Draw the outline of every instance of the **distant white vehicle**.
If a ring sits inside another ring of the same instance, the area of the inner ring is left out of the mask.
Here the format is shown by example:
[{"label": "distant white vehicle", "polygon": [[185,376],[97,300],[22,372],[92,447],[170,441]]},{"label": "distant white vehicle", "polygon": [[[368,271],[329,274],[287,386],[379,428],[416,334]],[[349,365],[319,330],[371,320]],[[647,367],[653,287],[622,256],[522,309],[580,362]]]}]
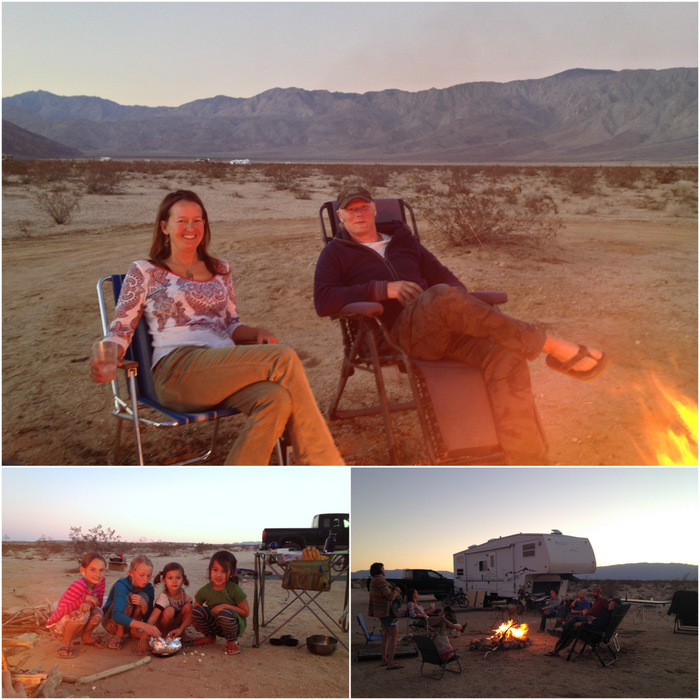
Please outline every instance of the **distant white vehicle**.
[{"label": "distant white vehicle", "polygon": [[481,545],[474,545],[453,555],[455,591],[484,591],[489,598],[514,598],[522,588],[532,594],[547,594],[552,586],[557,588],[561,597],[567,596],[567,586],[573,575],[594,573],[596,569],[595,555],[588,539],[560,534],[559,530],[553,530],[551,534],[523,533],[492,539]]},{"label": "distant white vehicle", "polygon": [[100,157],[99,160],[104,162],[105,161],[110,161],[111,159],[111,157],[106,157],[106,156],[104,157]]},{"label": "distant white vehicle", "polygon": [[252,164],[250,159],[235,159],[230,161],[229,160],[229,164],[234,165],[250,165]]}]

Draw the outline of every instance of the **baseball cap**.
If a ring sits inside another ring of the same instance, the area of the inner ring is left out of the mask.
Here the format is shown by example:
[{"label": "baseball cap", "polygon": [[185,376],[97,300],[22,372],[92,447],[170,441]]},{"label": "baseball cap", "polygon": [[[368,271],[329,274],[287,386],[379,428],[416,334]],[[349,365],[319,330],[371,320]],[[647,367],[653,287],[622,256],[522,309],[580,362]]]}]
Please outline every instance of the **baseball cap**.
[{"label": "baseball cap", "polygon": [[372,196],[368,190],[358,185],[350,185],[343,188],[339,193],[337,197],[337,205],[340,210],[346,207],[348,203],[354,199],[361,199],[367,202],[372,202]]}]

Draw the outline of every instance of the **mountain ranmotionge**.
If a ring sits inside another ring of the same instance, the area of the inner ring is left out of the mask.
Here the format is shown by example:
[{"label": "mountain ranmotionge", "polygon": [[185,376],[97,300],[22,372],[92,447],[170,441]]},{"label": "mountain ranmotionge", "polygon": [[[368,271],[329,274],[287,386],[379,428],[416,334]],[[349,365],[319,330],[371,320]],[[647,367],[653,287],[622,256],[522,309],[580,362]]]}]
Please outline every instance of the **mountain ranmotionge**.
[{"label": "mountain ranmotionge", "polygon": [[[39,90],[3,98],[3,120],[89,156],[169,158],[250,158],[270,160],[404,162],[663,162],[679,164],[697,162],[698,100],[698,72],[696,68],[673,68],[662,70],[626,70],[618,71],[575,69],[542,79],[501,82],[476,82],[412,93],[394,89],[358,94],[276,87],[251,98],[212,97],[173,107],[124,106],[98,97],[63,97]],[[21,144],[3,123],[3,153],[20,157],[37,157],[35,153],[24,153]]]}]

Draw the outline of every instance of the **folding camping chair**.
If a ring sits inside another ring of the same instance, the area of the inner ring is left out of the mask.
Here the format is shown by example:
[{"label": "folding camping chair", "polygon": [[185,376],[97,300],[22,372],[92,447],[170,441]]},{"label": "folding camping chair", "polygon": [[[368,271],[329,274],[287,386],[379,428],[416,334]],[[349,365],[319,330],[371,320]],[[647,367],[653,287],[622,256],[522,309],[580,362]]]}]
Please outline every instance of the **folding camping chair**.
[{"label": "folding camping chair", "polygon": [[[157,428],[172,428],[213,421],[214,425],[212,439],[208,450],[196,457],[177,463],[183,465],[206,461],[214,451],[219,425],[219,419],[240,413],[236,408],[217,408],[202,412],[186,413],[168,409],[159,403],[156,393],[151,369],[152,349],[151,338],[145,319],[141,318],[122,362],[126,387],[122,389],[118,378],[110,382],[113,401],[112,415],[118,418],[115,446],[114,461],[118,464],[121,445],[121,433],[124,420],[132,421],[139,465],[144,465],[141,431],[141,425]],[[103,334],[108,333],[109,321],[105,291],[111,287],[115,304],[120,292],[125,275],[116,274],[103,277],[97,282],[97,289]],[[278,440],[276,448],[279,465],[285,464],[286,448],[282,444],[282,440]],[[148,417],[143,413],[143,409],[151,409]]]},{"label": "folding camping chair", "polygon": [[377,627],[373,627],[371,631],[369,631],[363,615],[361,612],[356,617],[359,624],[365,637],[365,643],[362,648],[363,650],[368,646],[369,642],[378,641],[382,641],[383,635],[381,628],[379,633],[375,633],[374,631]]},{"label": "folding camping chair", "polygon": [[[421,655],[421,666],[420,673],[436,680],[440,680],[443,676],[446,670],[456,673],[462,673],[460,657],[454,652],[445,659],[441,658],[440,653],[434,640],[427,637],[418,636],[413,639]],[[439,667],[439,676],[424,674],[423,671],[425,664],[431,664]],[[448,666],[455,662],[457,663],[458,670]]]},{"label": "folding camping chair", "polygon": [[425,637],[429,639],[434,639],[438,636],[438,632],[433,627],[429,626],[428,621],[423,618],[416,618],[406,617],[407,622],[406,633],[403,641],[407,642],[412,641],[417,637]]},{"label": "folding camping chair", "polygon": [[695,591],[675,591],[667,613],[669,615],[675,615],[674,624],[674,633],[698,634],[698,593]]},{"label": "folding camping chair", "polygon": [[[586,646],[590,646],[596,656],[603,666],[606,667],[616,662],[618,658],[617,654],[620,650],[617,629],[625,616],[631,607],[631,603],[625,602],[620,605],[615,611],[607,627],[603,633],[596,632],[583,628],[579,628],[571,648],[567,657],[567,662],[574,656],[579,656],[583,654]],[[606,663],[598,652],[599,648],[606,648],[612,658]],[[583,645],[578,653],[574,654],[575,646],[580,640]]]},{"label": "folding camping chair", "polygon": [[[430,461],[434,464],[457,464],[504,463],[504,458],[495,428],[490,402],[482,372],[457,362],[447,361],[428,362],[412,359],[392,341],[380,318],[384,308],[377,302],[359,302],[347,305],[335,318],[340,322],[344,348],[344,356],[339,383],[328,413],[330,420],[382,414],[391,464],[398,464],[399,460],[391,413],[406,410],[417,410]],[[357,369],[374,375],[378,401],[374,406],[340,410],[339,405],[348,380]],[[419,240],[419,235],[413,208],[402,199],[376,199],[377,223],[385,223],[397,220],[404,222]],[[413,398],[407,401],[389,402],[382,368],[394,365],[407,375]],[[338,233],[337,201],[322,204],[319,215],[324,246]],[[472,293],[488,304],[500,304],[508,300],[505,292],[482,291]]]}]

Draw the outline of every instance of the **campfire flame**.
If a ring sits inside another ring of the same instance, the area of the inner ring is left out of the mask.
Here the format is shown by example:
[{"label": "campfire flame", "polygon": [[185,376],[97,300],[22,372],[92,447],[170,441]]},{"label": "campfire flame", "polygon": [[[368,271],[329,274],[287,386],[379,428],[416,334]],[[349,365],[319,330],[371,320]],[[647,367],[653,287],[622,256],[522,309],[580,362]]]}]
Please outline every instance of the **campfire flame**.
[{"label": "campfire flame", "polygon": [[652,449],[654,453],[654,462],[660,466],[698,466],[698,404],[690,398],[676,394],[665,388],[657,378],[652,378],[659,392],[667,402],[665,406],[666,412],[671,414],[671,420],[675,423],[675,427],[660,426],[657,420],[651,418],[647,419],[650,424],[647,431]]},{"label": "campfire flame", "polygon": [[522,640],[526,638],[529,629],[527,624],[523,623],[519,625],[514,625],[512,620],[502,624],[494,630],[494,634],[490,639],[511,640]]}]

